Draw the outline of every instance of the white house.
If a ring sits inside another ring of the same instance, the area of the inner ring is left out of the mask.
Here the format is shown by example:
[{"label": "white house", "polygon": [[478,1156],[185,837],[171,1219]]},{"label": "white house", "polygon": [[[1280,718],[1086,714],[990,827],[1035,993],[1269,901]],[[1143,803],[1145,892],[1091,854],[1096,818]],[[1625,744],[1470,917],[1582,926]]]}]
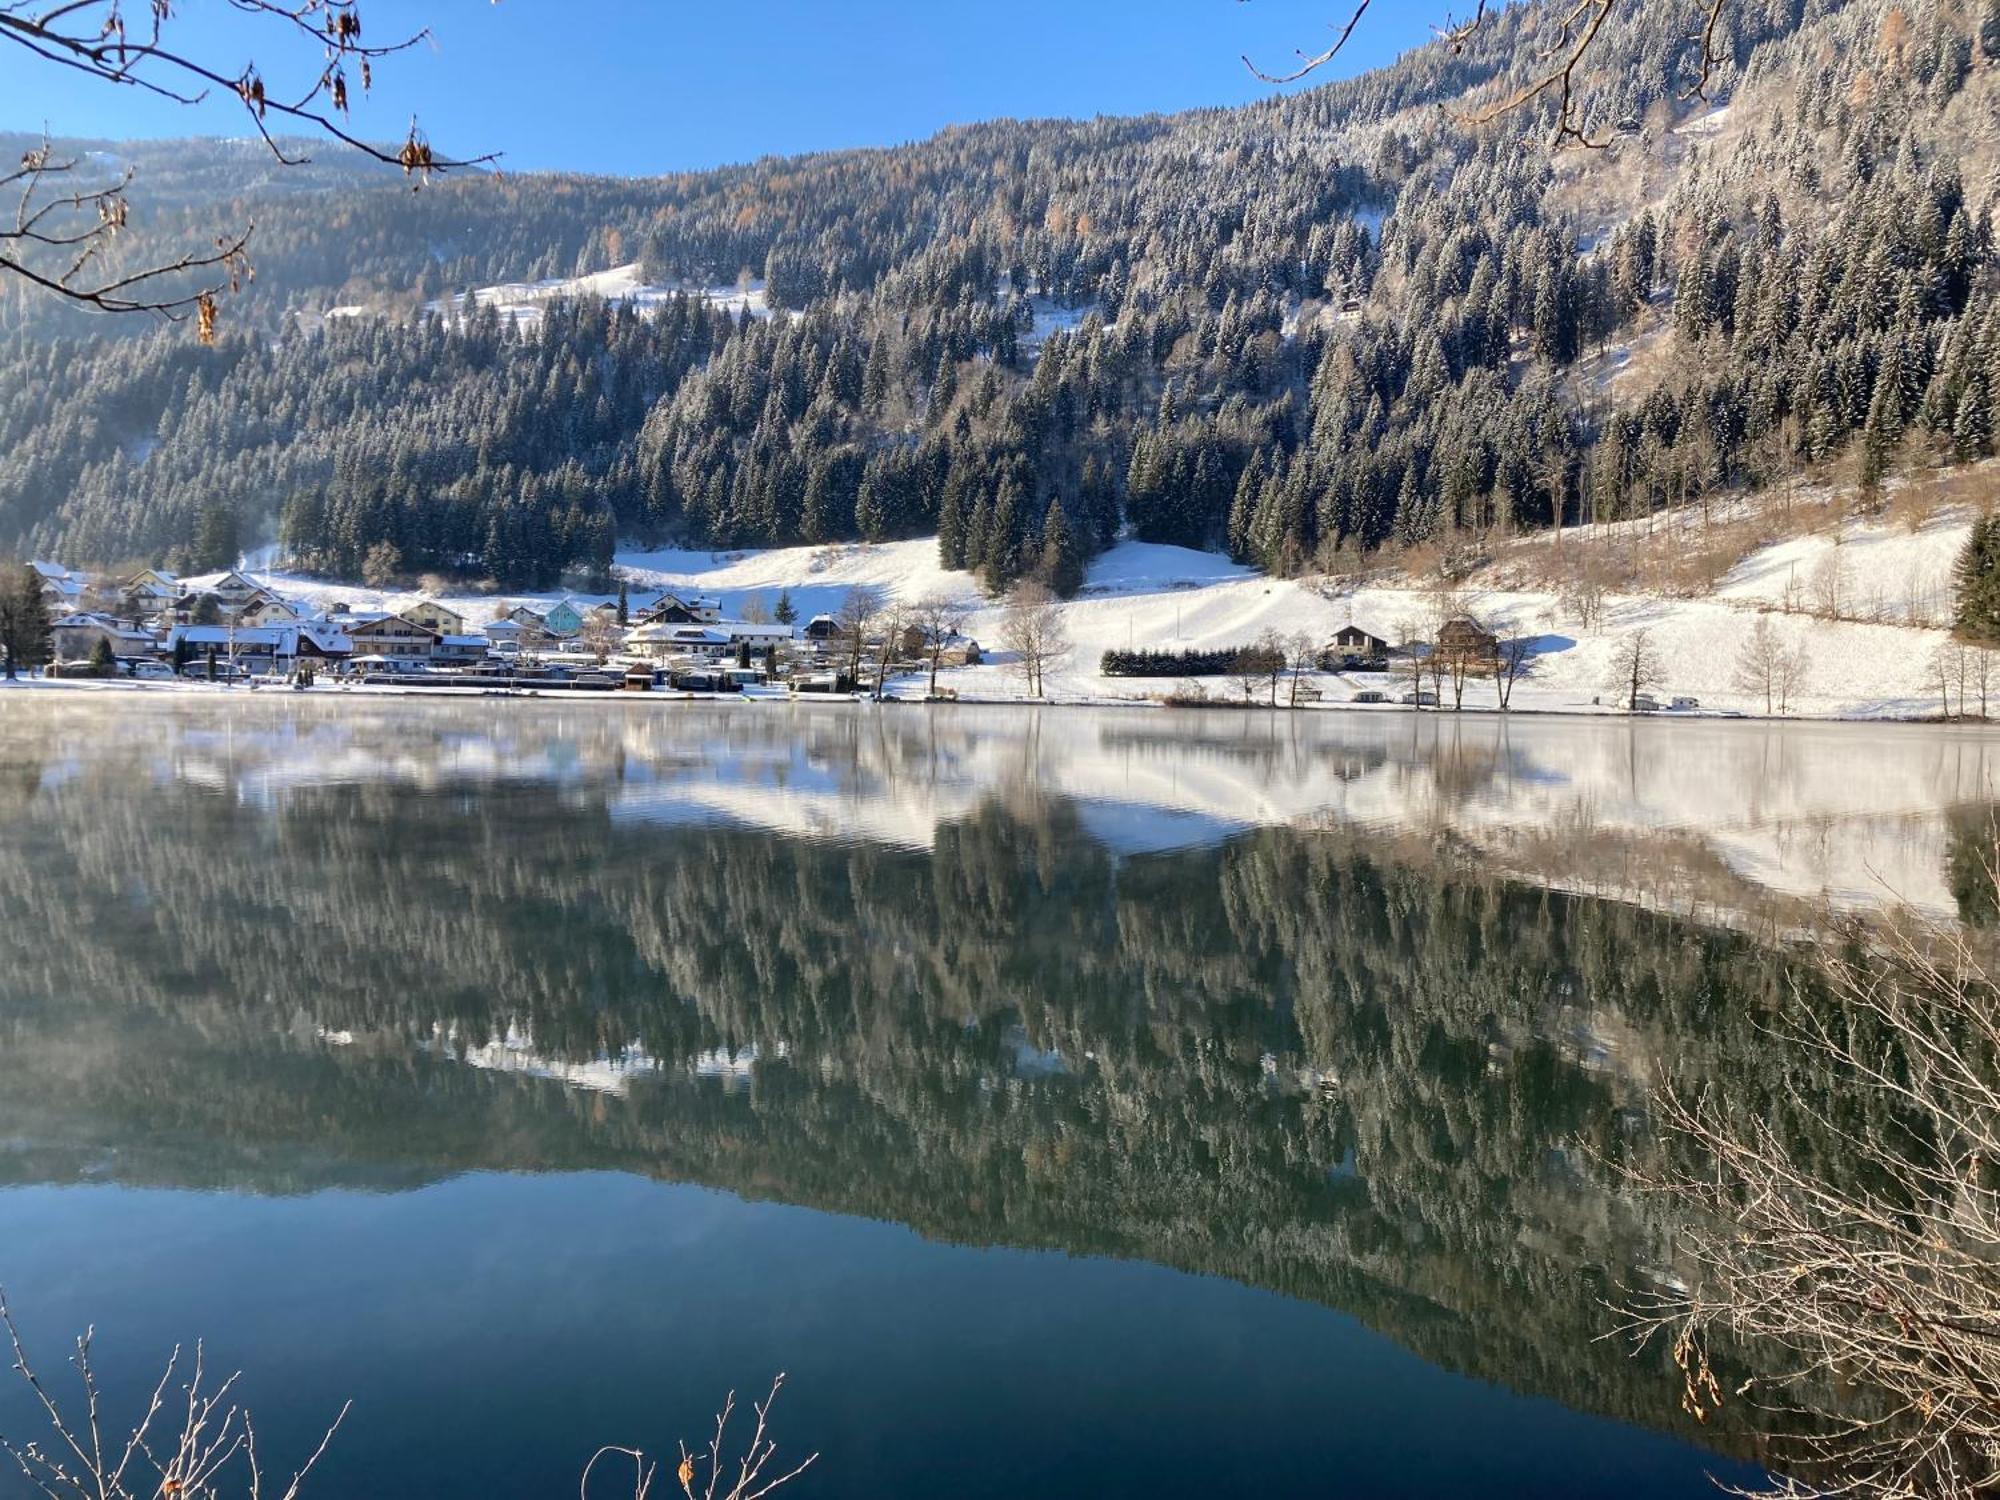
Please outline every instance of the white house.
[{"label": "white house", "polygon": [[28,565],[40,578],[44,597],[53,609],[74,612],[86,589],[84,576],[61,565],[36,559]]},{"label": "white house", "polygon": [[152,655],[159,644],[150,633],[130,628],[111,616],[94,613],[80,613],[62,616],[52,622],[51,639],[55,658],[59,661],[88,660],[100,640],[108,641],[113,657],[120,659],[142,659]]},{"label": "white house", "polygon": [[686,656],[716,659],[734,651],[735,643],[725,631],[715,626],[688,623],[676,624],[657,622],[636,627],[627,634],[625,645],[629,653],[657,660]]},{"label": "white house", "polygon": [[258,627],[176,625],[168,635],[167,648],[179,656],[182,646],[195,661],[205,659],[212,649],[218,659],[233,658],[253,668],[261,667],[284,672],[300,659],[343,661],[354,653],[353,640],[333,626],[298,624]]},{"label": "white house", "polygon": [[260,627],[303,623],[304,611],[276,595],[264,594],[251,599],[237,612],[236,621],[239,626]]},{"label": "white house", "polygon": [[757,623],[728,621],[715,624],[709,628],[720,630],[728,636],[732,644],[747,644],[754,653],[761,653],[768,648],[790,646],[796,637],[791,626],[772,623]]},{"label": "white house", "polygon": [[454,633],[441,635],[437,640],[432,658],[441,664],[462,663],[484,661],[493,645],[485,634]]}]

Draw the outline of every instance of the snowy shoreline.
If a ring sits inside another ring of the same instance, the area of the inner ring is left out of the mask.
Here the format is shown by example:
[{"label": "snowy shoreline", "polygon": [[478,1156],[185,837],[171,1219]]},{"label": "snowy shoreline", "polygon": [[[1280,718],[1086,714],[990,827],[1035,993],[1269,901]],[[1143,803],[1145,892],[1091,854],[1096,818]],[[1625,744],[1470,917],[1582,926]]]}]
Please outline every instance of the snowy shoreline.
[{"label": "snowy shoreline", "polygon": [[510,702],[677,707],[683,705],[924,708],[942,710],[969,708],[1143,710],[1211,714],[1221,717],[1342,714],[1506,721],[1513,718],[1641,721],[1657,723],[1851,724],[2000,729],[2000,718],[1892,713],[1759,713],[1731,710],[1662,710],[1636,713],[1614,705],[1526,703],[1503,710],[1491,703],[1416,707],[1405,703],[1302,702],[1293,706],[1282,701],[1243,703],[1220,698],[1204,703],[1168,703],[1160,697],[1057,694],[1040,699],[989,692],[958,693],[955,697],[928,698],[921,678],[891,683],[891,691],[878,701],[868,694],[800,694],[752,690],[736,694],[692,693],[664,690],[641,693],[584,689],[485,689],[393,684],[319,684],[298,690],[279,683],[259,687],[203,682],[24,678],[0,682],[0,690],[89,694],[143,694],[202,699],[365,700],[373,704],[389,699],[492,704]]}]

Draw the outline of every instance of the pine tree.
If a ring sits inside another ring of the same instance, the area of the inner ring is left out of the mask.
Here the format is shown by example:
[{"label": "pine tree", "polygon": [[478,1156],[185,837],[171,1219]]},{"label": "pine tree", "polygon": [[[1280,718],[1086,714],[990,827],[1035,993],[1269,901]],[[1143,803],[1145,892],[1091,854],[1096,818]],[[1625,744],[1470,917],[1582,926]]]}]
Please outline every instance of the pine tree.
[{"label": "pine tree", "polygon": [[961,486],[954,481],[948,483],[941,498],[938,522],[938,537],[940,566],[948,570],[960,570],[966,567],[966,526],[962,508]]},{"label": "pine tree", "polygon": [[240,554],[238,521],[234,509],[222,501],[211,498],[202,505],[191,546],[196,568],[205,571],[225,569],[235,566]]},{"label": "pine tree", "polygon": [[28,564],[20,564],[9,577],[0,580],[0,653],[5,655],[5,676],[13,680],[20,670],[42,666],[50,659],[51,618],[40,575]]},{"label": "pine tree", "polygon": [[1983,644],[2000,644],[2000,518],[1990,512],[1975,519],[1954,567],[1955,604],[1954,609],[1954,631],[1962,639]]},{"label": "pine tree", "polygon": [[621,628],[629,625],[630,621],[629,597],[626,583],[621,579],[618,589],[616,621]]},{"label": "pine tree", "polygon": [[1952,439],[1959,458],[1969,461],[1990,451],[1993,436],[1992,421],[1986,378],[1983,371],[1975,371],[1968,380],[1959,400],[1952,427]]},{"label": "pine tree", "polygon": [[1085,576],[1083,552],[1078,538],[1060,501],[1052,500],[1044,519],[1040,571],[1042,582],[1058,597],[1071,598],[1081,587]]}]

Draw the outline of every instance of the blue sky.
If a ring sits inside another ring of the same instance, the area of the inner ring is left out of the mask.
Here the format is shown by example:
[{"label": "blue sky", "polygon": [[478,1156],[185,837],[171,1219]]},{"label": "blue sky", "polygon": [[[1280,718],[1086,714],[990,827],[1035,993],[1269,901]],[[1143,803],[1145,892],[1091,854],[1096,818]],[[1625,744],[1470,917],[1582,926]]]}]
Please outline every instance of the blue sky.
[{"label": "blue sky", "polygon": [[[501,150],[504,170],[558,168],[641,174],[702,167],[774,153],[896,143],[929,135],[947,124],[1005,116],[1124,114],[1243,102],[1269,92],[1238,61],[1245,51],[1275,71],[1299,48],[1325,47],[1350,0],[760,0],[756,5],[703,0],[374,0],[362,8],[371,40],[429,23],[437,43],[381,66],[373,100],[355,112],[364,131],[399,138],[413,108],[439,150]],[[234,100],[184,110],[38,63],[18,49],[0,47],[0,127],[110,137],[244,133]],[[175,35],[230,70],[254,55],[277,91],[285,49],[259,44],[273,34],[230,13],[223,0],[182,0]],[[1423,40],[1442,12],[1417,0],[1376,0],[1341,60],[1340,75],[1364,70]]]}]

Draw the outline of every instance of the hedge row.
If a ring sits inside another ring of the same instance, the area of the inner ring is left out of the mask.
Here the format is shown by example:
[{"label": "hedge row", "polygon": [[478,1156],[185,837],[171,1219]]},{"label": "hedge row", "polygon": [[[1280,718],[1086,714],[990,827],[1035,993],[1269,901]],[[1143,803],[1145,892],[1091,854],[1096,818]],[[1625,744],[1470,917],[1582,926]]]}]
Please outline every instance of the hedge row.
[{"label": "hedge row", "polygon": [[1223,675],[1232,671],[1243,647],[1230,647],[1221,649],[1172,651],[1150,650],[1110,650],[1103,653],[1100,669],[1102,675],[1120,677],[1194,677]]}]

